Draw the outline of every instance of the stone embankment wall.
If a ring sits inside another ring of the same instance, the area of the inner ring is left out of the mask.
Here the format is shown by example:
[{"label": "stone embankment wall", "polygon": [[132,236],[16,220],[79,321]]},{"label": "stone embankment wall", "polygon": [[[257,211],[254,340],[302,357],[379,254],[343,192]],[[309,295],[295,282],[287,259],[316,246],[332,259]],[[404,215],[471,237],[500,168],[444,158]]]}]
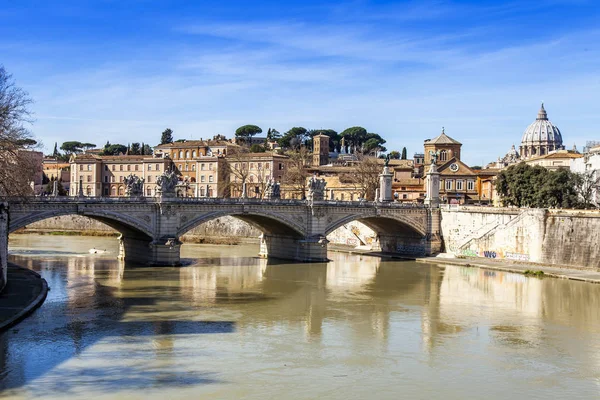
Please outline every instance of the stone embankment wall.
[{"label": "stone embankment wall", "polygon": [[0,292],[5,287],[7,280],[7,268],[8,246],[8,220],[7,203],[0,203]]},{"label": "stone embankment wall", "polygon": [[600,269],[600,212],[584,210],[512,209],[473,207],[459,207],[452,209],[443,209],[441,226],[446,252],[469,257],[480,257],[569,266],[588,269]]}]

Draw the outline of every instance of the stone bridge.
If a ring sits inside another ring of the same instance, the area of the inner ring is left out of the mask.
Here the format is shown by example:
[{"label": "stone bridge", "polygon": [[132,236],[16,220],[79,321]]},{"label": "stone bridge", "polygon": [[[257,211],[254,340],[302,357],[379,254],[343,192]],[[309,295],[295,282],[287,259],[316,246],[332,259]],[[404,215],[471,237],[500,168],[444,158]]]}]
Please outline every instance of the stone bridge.
[{"label": "stone bridge", "polygon": [[327,261],[327,235],[344,224],[357,220],[372,228],[379,235],[372,250],[409,256],[433,255],[441,250],[440,209],[421,206],[407,206],[397,203],[279,200],[186,198],[65,198],[49,197],[14,200],[9,201],[9,233],[37,221],[57,216],[73,214],[81,215],[103,222],[120,232],[120,258],[136,264],[175,265],[180,263],[180,237],[189,230],[212,219],[224,216],[234,216],[262,230],[259,255],[299,261]]}]

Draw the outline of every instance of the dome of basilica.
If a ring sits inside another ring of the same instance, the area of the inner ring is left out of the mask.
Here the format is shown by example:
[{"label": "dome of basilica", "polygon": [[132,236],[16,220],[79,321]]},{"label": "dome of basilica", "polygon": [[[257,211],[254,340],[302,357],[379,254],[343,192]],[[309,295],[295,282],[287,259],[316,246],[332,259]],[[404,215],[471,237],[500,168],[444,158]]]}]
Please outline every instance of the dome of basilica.
[{"label": "dome of basilica", "polygon": [[519,147],[521,158],[529,158],[534,156],[545,155],[552,151],[564,149],[562,137],[560,130],[548,120],[547,114],[542,102],[541,108],[534,122],[528,126],[523,135],[520,147]]}]

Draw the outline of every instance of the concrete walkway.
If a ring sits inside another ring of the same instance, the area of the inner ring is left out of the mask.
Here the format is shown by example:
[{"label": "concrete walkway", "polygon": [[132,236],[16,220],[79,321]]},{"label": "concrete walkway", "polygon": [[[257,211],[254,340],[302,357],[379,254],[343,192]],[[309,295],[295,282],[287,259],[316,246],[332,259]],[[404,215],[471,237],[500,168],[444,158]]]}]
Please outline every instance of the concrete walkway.
[{"label": "concrete walkway", "polygon": [[18,266],[14,264],[8,263],[8,281],[4,289],[0,294],[0,332],[7,330],[31,313],[44,302],[48,291],[47,281],[35,272]]},{"label": "concrete walkway", "polygon": [[432,257],[418,258],[416,262],[443,264],[476,267],[493,270],[517,273],[523,273],[527,270],[532,271],[543,271],[545,276],[582,281],[593,283],[600,283],[600,271],[587,270],[556,266],[546,266],[541,264],[527,263],[519,263],[502,260],[494,260],[474,258],[466,258],[464,259],[454,258]]}]

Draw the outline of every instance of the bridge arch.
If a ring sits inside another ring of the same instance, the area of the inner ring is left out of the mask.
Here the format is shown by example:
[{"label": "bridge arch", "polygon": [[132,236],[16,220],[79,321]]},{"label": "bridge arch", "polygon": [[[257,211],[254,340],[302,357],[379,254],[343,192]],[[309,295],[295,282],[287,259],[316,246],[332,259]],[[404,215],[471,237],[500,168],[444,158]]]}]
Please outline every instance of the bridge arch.
[{"label": "bridge arch", "polygon": [[95,211],[95,210],[80,212],[70,209],[54,209],[56,210],[40,211],[32,210],[28,213],[24,213],[24,216],[17,216],[17,218],[11,218],[9,224],[9,234],[19,229],[36,222],[55,217],[73,215],[85,216],[105,224],[114,229],[125,236],[140,236],[152,241],[153,233],[149,226],[134,218],[124,213],[105,211]]},{"label": "bridge arch", "polygon": [[408,232],[424,236],[427,234],[426,227],[407,216],[403,215],[375,215],[351,214],[334,221],[328,225],[325,231],[325,235],[328,235],[337,229],[351,222],[356,221],[360,222],[366,225],[377,233],[388,234],[395,234]]},{"label": "bridge arch", "polygon": [[268,235],[275,235],[299,238],[304,237],[306,233],[305,227],[293,220],[274,213],[254,210],[252,211],[222,210],[223,211],[214,211],[199,215],[183,223],[177,231],[177,236],[180,237],[190,230],[208,221],[223,217],[230,216],[241,220],[247,223]]},{"label": "bridge arch", "polygon": [[375,232],[376,236],[376,241],[370,244],[371,251],[397,254],[409,257],[413,257],[424,256],[432,253],[430,237],[426,229],[427,224],[419,222],[419,220],[408,215],[399,214],[393,215],[385,214],[380,216],[374,213],[369,215],[361,214],[351,214],[343,217],[329,224],[325,231],[325,237],[344,225],[354,221],[361,222]]}]

